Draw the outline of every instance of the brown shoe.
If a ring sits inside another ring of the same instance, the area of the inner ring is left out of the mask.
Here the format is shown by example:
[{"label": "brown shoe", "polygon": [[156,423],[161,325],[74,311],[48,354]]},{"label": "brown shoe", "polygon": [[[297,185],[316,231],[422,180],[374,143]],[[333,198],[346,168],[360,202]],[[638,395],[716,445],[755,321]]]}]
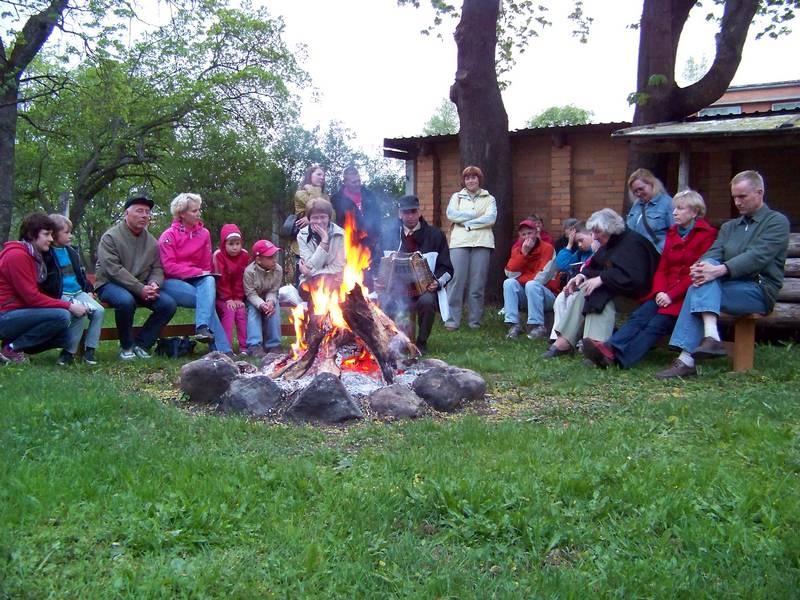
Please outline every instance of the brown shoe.
[{"label": "brown shoe", "polygon": [[716,358],[728,356],[727,355],[723,342],[707,336],[702,339],[700,345],[692,351],[693,357],[701,359]]},{"label": "brown shoe", "polygon": [[659,379],[680,378],[695,376],[697,376],[697,372],[695,367],[690,367],[678,359],[675,359],[669,368],[655,374],[655,377]]},{"label": "brown shoe", "polygon": [[595,365],[601,368],[606,368],[615,364],[615,355],[613,349],[603,342],[588,338],[583,338],[583,354]]}]

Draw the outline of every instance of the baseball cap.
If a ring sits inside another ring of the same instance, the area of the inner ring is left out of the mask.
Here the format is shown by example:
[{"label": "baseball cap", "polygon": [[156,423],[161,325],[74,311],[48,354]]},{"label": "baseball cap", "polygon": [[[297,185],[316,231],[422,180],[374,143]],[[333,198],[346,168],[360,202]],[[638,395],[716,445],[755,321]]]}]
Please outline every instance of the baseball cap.
[{"label": "baseball cap", "polygon": [[138,204],[142,204],[147,205],[151,210],[154,206],[154,201],[146,195],[142,194],[137,194],[132,196],[125,202],[124,209],[126,209],[133,205]]},{"label": "baseball cap", "polygon": [[520,222],[518,226],[518,230],[523,227],[527,227],[534,230],[540,227],[540,225],[536,222],[530,219],[525,219]]},{"label": "baseball cap", "polygon": [[255,242],[252,248],[252,255],[255,257],[261,256],[265,256],[270,257],[276,254],[280,249],[271,242],[267,240],[262,240]]}]

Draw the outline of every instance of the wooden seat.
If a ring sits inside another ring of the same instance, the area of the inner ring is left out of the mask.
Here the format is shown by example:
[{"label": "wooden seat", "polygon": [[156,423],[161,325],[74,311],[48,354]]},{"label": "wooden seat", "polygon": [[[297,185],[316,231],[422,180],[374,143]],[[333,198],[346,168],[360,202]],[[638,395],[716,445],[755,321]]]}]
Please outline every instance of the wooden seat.
[{"label": "wooden seat", "polygon": [[754,365],[755,337],[757,321],[767,315],[757,313],[743,315],[729,315],[723,314],[722,317],[732,320],[734,325],[734,338],[732,342],[726,342],[726,349],[732,358],[734,372],[743,372],[752,369]]}]

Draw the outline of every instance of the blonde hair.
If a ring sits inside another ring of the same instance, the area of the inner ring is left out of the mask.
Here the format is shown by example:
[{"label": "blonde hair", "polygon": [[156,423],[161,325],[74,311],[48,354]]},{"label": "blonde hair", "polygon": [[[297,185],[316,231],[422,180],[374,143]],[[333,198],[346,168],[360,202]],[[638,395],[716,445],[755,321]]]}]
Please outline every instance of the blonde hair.
[{"label": "blonde hair", "polygon": [[678,201],[683,201],[690,209],[694,210],[698,217],[703,217],[706,213],[706,206],[703,197],[696,191],[690,189],[682,191],[675,194],[672,203],[674,208],[676,206]]},{"label": "blonde hair", "polygon": [[332,203],[326,199],[321,197],[310,199],[306,206],[306,216],[310,217],[313,214],[319,213],[322,214],[327,214],[330,219],[333,213]]},{"label": "blonde hair", "polygon": [[54,236],[59,232],[65,230],[71,231],[73,228],[73,224],[70,219],[61,214],[55,213],[48,215],[53,222],[55,226],[54,230],[52,232]]},{"label": "blonde hair", "polygon": [[653,188],[653,197],[657,196],[662,193],[665,193],[665,189],[663,183],[649,170],[645,168],[639,168],[632,172],[628,179],[627,184],[629,197],[633,205],[638,200],[632,192],[631,187],[636,180],[640,180],[652,186]]},{"label": "blonde hair", "polygon": [[754,170],[747,170],[736,174],[732,179],[730,183],[731,186],[745,181],[749,183],[753,189],[759,189],[763,192],[765,188],[763,178],[761,174]]},{"label": "blonde hair", "polygon": [[177,219],[180,215],[188,209],[190,203],[196,203],[198,207],[202,205],[202,199],[199,194],[189,193],[181,193],[172,200],[170,206],[170,211],[173,217]]}]

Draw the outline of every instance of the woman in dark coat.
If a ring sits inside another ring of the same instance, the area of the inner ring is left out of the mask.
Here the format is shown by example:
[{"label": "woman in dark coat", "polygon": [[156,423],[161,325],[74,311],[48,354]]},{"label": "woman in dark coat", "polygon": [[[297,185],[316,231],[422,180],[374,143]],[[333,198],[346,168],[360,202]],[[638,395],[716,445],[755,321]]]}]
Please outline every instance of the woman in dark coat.
[{"label": "woman in dark coat", "polygon": [[618,303],[625,300],[636,302],[648,293],[659,259],[659,254],[648,240],[636,232],[626,228],[623,218],[611,209],[605,208],[594,213],[587,222],[587,227],[600,246],[585,268],[565,285],[566,292],[578,294],[561,322],[555,324],[556,340],[542,358],[550,358],[563,354],[573,353],[579,339],[586,337],[602,340],[608,339],[613,331]]}]

